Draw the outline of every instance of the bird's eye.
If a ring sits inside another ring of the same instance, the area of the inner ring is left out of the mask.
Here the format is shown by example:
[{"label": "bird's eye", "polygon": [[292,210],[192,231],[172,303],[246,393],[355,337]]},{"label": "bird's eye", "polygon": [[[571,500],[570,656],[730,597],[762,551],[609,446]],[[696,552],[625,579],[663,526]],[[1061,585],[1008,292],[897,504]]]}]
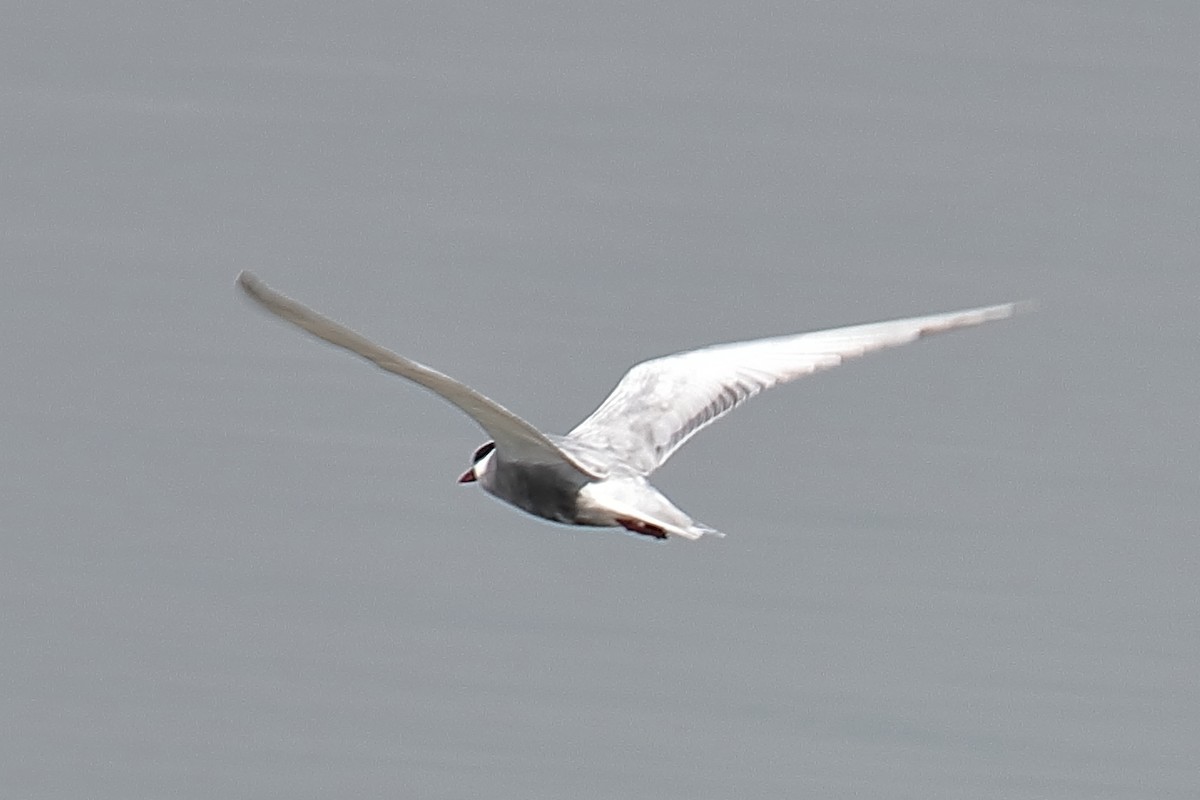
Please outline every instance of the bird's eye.
[{"label": "bird's eye", "polygon": [[478,463],[483,458],[495,449],[495,444],[492,440],[480,446],[474,453],[473,458],[473,463]]}]

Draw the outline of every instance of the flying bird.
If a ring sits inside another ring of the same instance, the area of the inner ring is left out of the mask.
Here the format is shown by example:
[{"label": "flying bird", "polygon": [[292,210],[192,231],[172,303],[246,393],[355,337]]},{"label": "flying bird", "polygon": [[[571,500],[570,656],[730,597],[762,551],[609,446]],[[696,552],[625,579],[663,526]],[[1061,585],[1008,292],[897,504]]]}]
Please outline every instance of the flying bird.
[{"label": "flying bird", "polygon": [[691,540],[722,533],[692,519],[652,485],[648,477],[696,433],[762,391],[873,351],[911,342],[925,336],[1011,317],[1019,306],[1007,304],[706,347],[645,361],[632,367],[597,409],[565,436],[547,434],[465,384],[377,345],[360,335],[273,290],[247,271],[236,280],[247,295],[267,310],[323,340],[354,353],[381,368],[433,391],[471,417],[491,438],[474,451],[471,467],[458,479],[460,483],[477,482],[486,492],[535,516],[570,525],[624,528],[628,531],[660,539],[670,536]]}]

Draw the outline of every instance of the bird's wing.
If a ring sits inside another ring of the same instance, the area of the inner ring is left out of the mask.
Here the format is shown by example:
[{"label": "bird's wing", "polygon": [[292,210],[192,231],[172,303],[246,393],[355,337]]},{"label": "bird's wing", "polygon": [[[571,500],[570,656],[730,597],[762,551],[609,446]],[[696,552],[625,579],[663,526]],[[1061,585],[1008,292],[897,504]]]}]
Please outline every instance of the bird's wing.
[{"label": "bird's wing", "polygon": [[667,460],[690,437],[759,392],[875,350],[901,345],[928,335],[1009,317],[1018,309],[1014,303],[980,308],[743,342],[723,344],[646,361],[631,368],[597,410],[567,435],[589,445],[607,449],[641,474],[649,474]]},{"label": "bird's wing", "polygon": [[498,449],[509,459],[533,463],[567,464],[591,478],[602,478],[595,465],[586,467],[564,452],[529,423],[464,384],[437,371],[376,345],[359,334],[315,312],[303,305],[271,289],[249,272],[241,272],[237,284],[255,301],[265,309],[326,342],[345,349],[373,363],[381,369],[412,381],[432,391],[456,406],[477,422],[495,442]]}]

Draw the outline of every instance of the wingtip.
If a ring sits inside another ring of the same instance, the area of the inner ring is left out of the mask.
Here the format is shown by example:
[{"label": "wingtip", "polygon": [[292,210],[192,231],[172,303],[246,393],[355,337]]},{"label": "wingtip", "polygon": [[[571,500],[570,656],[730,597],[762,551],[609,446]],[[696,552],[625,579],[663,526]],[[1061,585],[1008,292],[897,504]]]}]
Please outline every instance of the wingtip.
[{"label": "wingtip", "polygon": [[256,276],[248,270],[244,270],[237,275],[236,284],[248,298],[265,307],[271,308],[274,292]]},{"label": "wingtip", "polygon": [[967,327],[986,322],[1004,320],[1022,314],[1030,312],[1036,309],[1036,303],[1030,299],[988,306],[980,307],[949,315],[955,318],[946,328],[935,327],[926,332],[938,332],[959,327]]},{"label": "wingtip", "polygon": [[1011,302],[982,307],[966,312],[980,322],[1000,320],[1009,318],[1013,316],[1017,313],[1018,303]]},{"label": "wingtip", "polygon": [[1035,311],[1037,307],[1036,301],[1027,299],[1023,300],[1010,302],[982,309],[987,318],[992,319],[1003,319]]},{"label": "wingtip", "polygon": [[1031,313],[1037,311],[1039,307],[1039,301],[1032,299],[1024,299],[1026,300],[1017,301],[1009,304],[1012,310],[1010,316]]},{"label": "wingtip", "polygon": [[259,286],[261,282],[253,273],[248,270],[243,270],[238,275],[235,282],[243,291],[251,292]]}]

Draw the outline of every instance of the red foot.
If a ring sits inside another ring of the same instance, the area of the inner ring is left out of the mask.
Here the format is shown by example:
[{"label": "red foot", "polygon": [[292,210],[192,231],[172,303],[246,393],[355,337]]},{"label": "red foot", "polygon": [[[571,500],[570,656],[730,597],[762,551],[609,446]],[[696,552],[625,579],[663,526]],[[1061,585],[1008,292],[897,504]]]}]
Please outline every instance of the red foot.
[{"label": "red foot", "polygon": [[657,526],[638,519],[618,519],[617,522],[626,529],[632,532],[653,537],[659,539],[667,539],[667,533],[661,528]]}]

